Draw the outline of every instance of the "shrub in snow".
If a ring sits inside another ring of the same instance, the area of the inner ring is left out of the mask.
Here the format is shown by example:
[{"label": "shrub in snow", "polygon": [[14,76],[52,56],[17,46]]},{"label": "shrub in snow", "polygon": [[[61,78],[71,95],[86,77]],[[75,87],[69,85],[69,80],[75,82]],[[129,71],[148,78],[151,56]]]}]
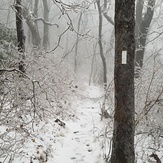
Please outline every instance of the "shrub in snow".
[{"label": "shrub in snow", "polygon": [[145,162],[149,159],[149,155],[154,152],[159,152],[163,151],[163,146],[162,142],[163,136],[163,129],[162,125],[163,121],[162,116],[163,116],[163,112],[162,108],[163,104],[162,98],[163,100],[163,70],[162,72],[163,65],[157,62],[155,57],[150,57],[144,64],[144,65],[141,76],[136,82],[135,96],[136,104],[136,131],[135,140],[136,154],[137,162],[140,163],[144,161]]},{"label": "shrub in snow", "polygon": [[[74,114],[74,110],[72,109],[73,103],[73,99],[75,95],[72,91],[73,83],[73,79],[67,69],[62,64],[58,64],[58,60],[54,62],[52,58],[40,56],[39,58],[32,58],[29,53],[26,62],[27,67],[26,74],[20,77],[20,73],[16,66],[1,67],[1,72],[3,72],[3,78],[0,79],[4,86],[4,90],[0,97],[1,98],[0,117],[0,161],[9,162],[9,160],[13,160],[18,157],[23,159],[24,158],[28,158],[30,161],[30,157],[34,154],[28,152],[27,154],[24,150],[24,147],[29,141],[32,137],[33,150],[34,150],[34,146],[39,145],[38,141],[44,142],[44,136],[38,136],[34,135],[40,133],[44,134],[49,133],[52,138],[47,139],[55,143],[54,137],[59,131],[56,126],[56,130],[50,131],[46,131],[45,126],[50,125],[51,130],[55,125],[59,125],[54,121],[58,118],[60,119],[69,118]],[[47,150],[40,152],[39,148],[39,159],[45,162],[45,156],[48,157]],[[43,146],[47,149],[46,145]],[[15,63],[18,61],[15,59]],[[14,62],[14,59],[11,61]]]}]

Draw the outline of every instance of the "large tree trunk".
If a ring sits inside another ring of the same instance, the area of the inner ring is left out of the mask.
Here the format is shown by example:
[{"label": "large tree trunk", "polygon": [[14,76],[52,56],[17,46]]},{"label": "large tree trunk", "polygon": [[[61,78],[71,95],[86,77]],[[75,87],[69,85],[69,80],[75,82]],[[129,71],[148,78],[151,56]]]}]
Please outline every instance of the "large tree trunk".
[{"label": "large tree trunk", "polygon": [[111,163],[134,163],[135,158],[134,151],[134,125],[135,127],[134,115],[135,111],[134,110],[134,65],[135,43],[135,30],[134,32],[135,24],[135,20],[134,16],[135,12],[135,0],[115,0],[115,67],[114,71],[115,93],[115,111],[114,120],[113,141],[112,148]]},{"label": "large tree trunk", "polygon": [[[44,29],[43,42],[43,46],[45,50],[47,49],[49,41],[49,25],[48,25],[44,23]],[[47,0],[43,0],[44,12],[44,19],[47,23],[49,20],[49,10]]]},{"label": "large tree trunk", "polygon": [[16,0],[15,8],[16,12],[16,24],[17,36],[18,44],[17,44],[20,57],[19,68],[19,70],[23,72],[24,74],[25,72],[25,65],[24,61],[25,57],[24,55],[25,49],[25,37],[23,27],[22,11],[21,0]]},{"label": "large tree trunk", "polygon": [[137,4],[136,13],[136,45],[137,45],[136,49],[135,64],[136,68],[136,72],[135,77],[139,77],[140,75],[141,70],[143,66],[143,62],[145,50],[146,42],[148,34],[148,30],[150,26],[153,16],[154,12],[155,0],[148,0],[147,12],[145,14],[143,19],[142,17],[142,13],[144,1],[138,0]]}]

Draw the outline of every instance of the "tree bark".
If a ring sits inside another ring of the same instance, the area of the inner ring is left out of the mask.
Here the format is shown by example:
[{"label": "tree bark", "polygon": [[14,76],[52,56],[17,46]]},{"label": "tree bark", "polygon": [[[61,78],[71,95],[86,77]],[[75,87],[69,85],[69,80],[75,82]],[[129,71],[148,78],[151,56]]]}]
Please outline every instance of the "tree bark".
[{"label": "tree bark", "polygon": [[[43,42],[43,46],[46,51],[48,46],[49,40],[49,25],[48,25],[44,23],[44,29]],[[47,0],[43,0],[44,12],[44,19],[47,23],[49,20],[49,9],[48,5]]]},{"label": "tree bark", "polygon": [[[114,120],[113,141],[112,148],[111,163],[134,163],[135,158],[134,149],[134,132],[135,120],[134,112],[135,114],[134,105],[134,65],[135,43],[135,20],[134,16],[135,12],[135,0],[115,0],[115,63],[114,72],[115,94],[115,111]],[[124,52],[127,55],[125,60],[127,61],[123,62]]]},{"label": "tree bark", "polygon": [[24,54],[25,50],[25,38],[23,26],[22,11],[21,0],[16,0],[15,8],[16,12],[16,22],[17,38],[18,43],[17,45],[20,57],[19,68],[19,70],[23,72],[24,74],[25,72],[25,64],[24,62],[25,58]]}]

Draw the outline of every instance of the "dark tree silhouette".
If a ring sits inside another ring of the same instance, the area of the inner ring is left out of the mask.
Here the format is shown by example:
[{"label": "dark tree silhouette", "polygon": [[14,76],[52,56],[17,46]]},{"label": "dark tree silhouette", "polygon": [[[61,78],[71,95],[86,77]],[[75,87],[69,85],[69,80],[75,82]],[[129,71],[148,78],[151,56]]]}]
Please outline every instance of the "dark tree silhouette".
[{"label": "dark tree silhouette", "polygon": [[17,44],[20,57],[19,68],[19,70],[23,72],[24,74],[25,72],[25,65],[24,61],[25,57],[24,55],[25,49],[25,38],[23,26],[22,13],[22,7],[21,0],[16,0],[15,8],[16,12],[16,22],[17,38],[18,44]]},{"label": "dark tree silhouette", "polygon": [[134,151],[134,128],[135,124],[134,115],[135,111],[134,110],[134,65],[135,43],[135,20],[134,16],[135,12],[135,0],[115,0],[115,66],[114,71],[115,93],[115,111],[114,120],[113,141],[112,148],[111,163],[134,163],[135,158]]}]

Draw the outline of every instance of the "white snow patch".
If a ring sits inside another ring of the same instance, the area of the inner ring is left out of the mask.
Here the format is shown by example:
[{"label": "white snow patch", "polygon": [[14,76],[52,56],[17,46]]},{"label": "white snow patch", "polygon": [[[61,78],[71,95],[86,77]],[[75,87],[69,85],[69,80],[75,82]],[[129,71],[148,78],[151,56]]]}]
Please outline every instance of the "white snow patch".
[{"label": "white snow patch", "polygon": [[[33,163],[41,163],[45,162],[50,163],[104,163],[102,156],[101,147],[100,141],[98,137],[100,132],[103,128],[103,123],[100,119],[100,109],[99,100],[103,97],[103,92],[101,88],[94,86],[90,86],[82,90],[79,88],[75,93],[81,97],[74,99],[76,104],[76,119],[70,120],[65,121],[66,126],[61,126],[56,123],[54,119],[49,119],[45,121],[42,121],[37,124],[34,124],[34,132],[32,132],[31,137],[27,138],[21,150],[21,153],[18,157],[16,154],[12,161],[14,163],[29,163],[30,161]],[[4,162],[4,158],[0,158],[0,161],[6,163],[10,162],[8,157]],[[5,126],[1,126],[1,132],[6,130]]]}]

